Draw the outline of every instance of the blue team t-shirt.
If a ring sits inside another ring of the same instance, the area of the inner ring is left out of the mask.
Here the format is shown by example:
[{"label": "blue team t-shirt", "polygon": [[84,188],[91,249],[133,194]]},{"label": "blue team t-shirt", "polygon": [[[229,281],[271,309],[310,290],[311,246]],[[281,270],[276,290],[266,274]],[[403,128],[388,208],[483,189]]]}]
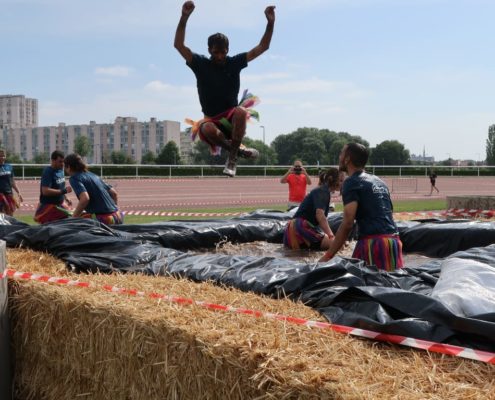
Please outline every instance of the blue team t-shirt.
[{"label": "blue team t-shirt", "polygon": [[316,210],[320,209],[324,210],[324,215],[327,216],[329,211],[330,195],[329,189],[327,185],[321,185],[310,192],[304,199],[300,205],[293,218],[303,218],[311,223],[316,226],[318,226],[318,222],[316,219]]},{"label": "blue team t-shirt", "polygon": [[[65,178],[63,169],[55,169],[50,166],[44,168],[41,179],[40,187],[47,187],[52,189],[63,190],[65,189]],[[62,194],[55,196],[44,196],[41,192],[40,197],[40,204],[55,204],[59,205],[63,203],[64,199],[64,195]]]},{"label": "blue team t-shirt", "polygon": [[4,163],[4,164],[0,165],[0,193],[7,194],[12,194],[12,181],[14,177],[14,173],[12,165]]},{"label": "blue team t-shirt", "polygon": [[80,172],[70,177],[69,181],[72,188],[77,197],[83,192],[87,192],[90,198],[89,202],[85,209],[88,213],[97,214],[103,214],[112,213],[118,210],[118,208],[108,192],[111,186],[107,184],[98,176],[91,172]]},{"label": "blue team t-shirt", "polygon": [[185,63],[191,68],[195,75],[197,80],[197,88],[202,111],[206,116],[213,117],[224,112],[229,109],[238,106],[238,96],[240,88],[240,71],[247,66],[247,53],[241,53],[231,57],[227,56],[224,65],[217,65],[209,58],[205,56],[193,53],[193,57],[190,63]]},{"label": "blue team t-shirt", "polygon": [[388,188],[384,182],[374,175],[362,171],[355,173],[344,181],[342,189],[342,197],[344,206],[352,202],[356,201],[358,205],[356,213],[356,220],[359,230],[359,237],[381,234],[396,234],[398,231],[392,215],[393,211],[393,207]]}]

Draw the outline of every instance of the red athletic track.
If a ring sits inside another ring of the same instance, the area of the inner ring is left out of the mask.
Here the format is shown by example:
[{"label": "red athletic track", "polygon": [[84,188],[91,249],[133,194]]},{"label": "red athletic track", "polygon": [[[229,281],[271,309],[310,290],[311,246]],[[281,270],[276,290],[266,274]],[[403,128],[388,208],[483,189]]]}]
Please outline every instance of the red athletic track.
[{"label": "red athletic track", "polygon": [[[279,178],[229,178],[220,177],[214,178],[152,179],[109,179],[107,182],[113,185],[119,194],[119,205],[123,211],[135,210],[164,211],[180,209],[205,209],[247,206],[254,208],[267,208],[274,205],[286,203],[288,194],[288,185],[279,183]],[[441,193],[435,194],[430,198],[445,198],[446,196],[475,194],[480,195],[495,195],[495,177],[441,177],[436,180]],[[401,179],[389,177],[383,178],[391,189],[393,199],[422,199],[429,198],[430,188],[429,178],[425,177],[414,179]],[[17,213],[22,214],[31,214],[37,203],[39,194],[39,181],[27,181],[16,180],[25,200],[21,208]],[[341,197],[332,197],[333,201],[339,202]],[[315,178],[309,189],[315,188]],[[75,200],[74,194],[69,194],[69,198]]]}]

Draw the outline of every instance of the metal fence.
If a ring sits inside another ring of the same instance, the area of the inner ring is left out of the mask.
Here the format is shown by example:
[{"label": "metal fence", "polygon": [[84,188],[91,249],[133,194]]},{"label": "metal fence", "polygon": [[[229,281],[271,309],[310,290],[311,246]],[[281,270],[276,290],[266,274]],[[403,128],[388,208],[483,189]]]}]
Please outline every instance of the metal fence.
[{"label": "metal fence", "polygon": [[[89,170],[103,177],[138,178],[173,178],[190,177],[203,178],[222,175],[223,165],[138,165],[90,164]],[[400,166],[375,166],[371,165],[366,167],[367,171],[379,176],[414,177],[423,177],[428,176],[432,168],[431,166],[406,165]],[[433,169],[438,176],[495,176],[495,166],[434,166]],[[292,166],[288,165],[241,165],[237,165],[237,176],[251,176],[270,177],[282,176]],[[13,164],[16,179],[39,179],[46,164]],[[322,170],[329,167],[336,167],[329,165],[310,165],[305,167],[310,175],[316,175]]]}]

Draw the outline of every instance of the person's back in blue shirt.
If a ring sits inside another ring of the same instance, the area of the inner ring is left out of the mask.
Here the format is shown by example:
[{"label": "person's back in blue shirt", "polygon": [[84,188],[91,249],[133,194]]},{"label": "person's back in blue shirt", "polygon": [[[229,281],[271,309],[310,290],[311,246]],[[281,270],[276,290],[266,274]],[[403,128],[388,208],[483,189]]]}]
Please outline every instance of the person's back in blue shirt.
[{"label": "person's back in blue shirt", "polygon": [[358,203],[356,214],[355,218],[359,229],[359,236],[362,237],[370,235],[385,234],[396,234],[398,231],[392,215],[393,211],[393,207],[389,191],[385,183],[381,179],[374,175],[362,171],[357,172],[350,176],[344,181],[342,191],[342,197],[344,206],[354,201]]},{"label": "person's back in blue shirt", "polygon": [[316,210],[320,209],[324,210],[324,215],[327,216],[329,211],[330,197],[330,193],[329,189],[327,185],[321,185],[310,192],[304,199],[300,205],[293,218],[300,218],[300,217],[305,219],[315,226],[318,226],[318,222],[316,218]]},{"label": "person's back in blue shirt", "polygon": [[114,201],[108,192],[111,186],[107,184],[98,176],[91,172],[82,172],[74,174],[70,178],[70,183],[77,197],[83,192],[87,192],[90,198],[89,202],[85,209],[88,213],[95,214],[105,214],[117,211],[118,209]]}]

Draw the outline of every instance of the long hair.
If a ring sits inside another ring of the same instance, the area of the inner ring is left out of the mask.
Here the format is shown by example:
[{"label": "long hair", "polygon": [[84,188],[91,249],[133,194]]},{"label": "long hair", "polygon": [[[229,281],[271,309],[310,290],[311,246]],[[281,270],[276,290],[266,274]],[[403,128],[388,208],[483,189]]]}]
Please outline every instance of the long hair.
[{"label": "long hair", "polygon": [[332,167],[319,173],[319,185],[323,185],[323,184],[327,185],[331,189],[335,189],[339,186],[340,182],[339,175],[339,169],[334,167]]},{"label": "long hair", "polygon": [[64,164],[65,168],[69,168],[73,171],[78,172],[84,172],[88,171],[88,167],[87,166],[80,155],[76,153],[72,153],[72,154],[67,155],[64,160]]}]

